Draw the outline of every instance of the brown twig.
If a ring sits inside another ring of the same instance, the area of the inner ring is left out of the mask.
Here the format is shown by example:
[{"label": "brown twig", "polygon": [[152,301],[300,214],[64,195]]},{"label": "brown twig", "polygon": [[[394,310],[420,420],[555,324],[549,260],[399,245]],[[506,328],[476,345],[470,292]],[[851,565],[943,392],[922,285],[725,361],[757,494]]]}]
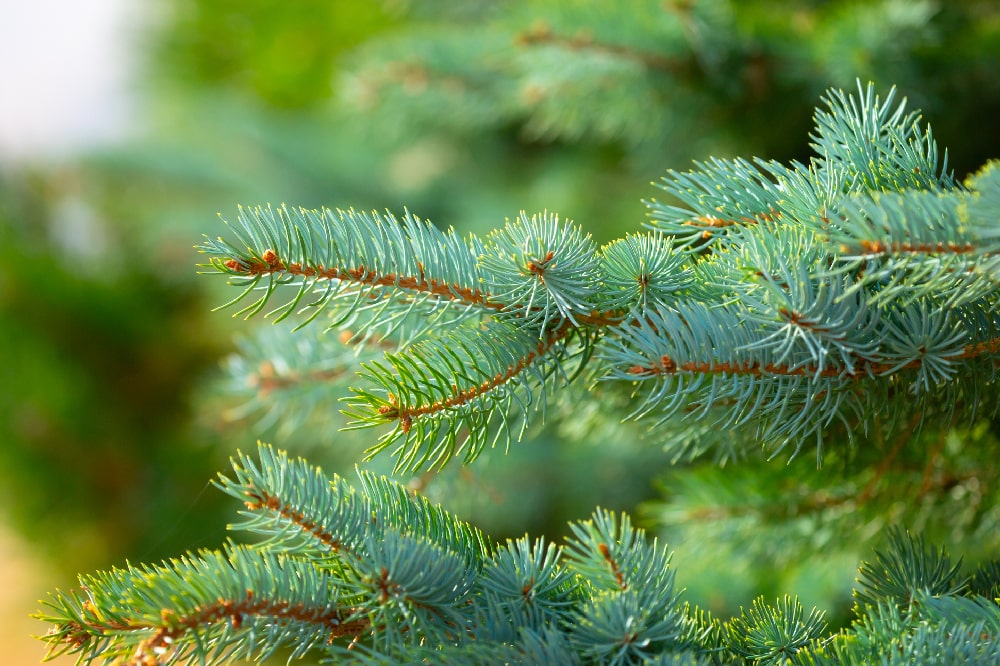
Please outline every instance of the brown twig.
[{"label": "brown twig", "polygon": [[504,371],[484,380],[478,385],[462,389],[455,385],[452,386],[453,393],[450,397],[428,404],[417,406],[398,405],[395,395],[389,394],[390,404],[379,407],[379,413],[388,420],[398,419],[404,433],[410,431],[414,419],[468,403],[474,399],[508,382],[518,375],[536,360],[545,354],[574,329],[568,322],[564,324],[538,343],[536,347]]},{"label": "brown twig", "polygon": [[307,518],[304,513],[276,496],[256,488],[250,488],[243,493],[248,498],[245,502],[245,506],[251,510],[258,510],[265,509],[276,513],[283,518],[296,525],[335,552],[342,550],[345,545],[324,526]]},{"label": "brown twig", "polygon": [[182,616],[166,610],[162,614],[163,623],[157,627],[155,633],[138,646],[132,663],[138,666],[150,666],[163,663],[179,637],[204,625],[227,620],[238,630],[248,616],[265,616],[281,620],[293,620],[324,626],[329,633],[329,642],[344,636],[356,636],[370,629],[370,622],[367,618],[347,620],[356,611],[325,607],[308,607],[302,602],[295,604],[267,599],[256,599],[251,590],[247,590],[245,598],[240,600],[219,598],[216,602],[205,604]]},{"label": "brown twig", "polygon": [[[430,294],[437,297],[448,299],[464,304],[482,307],[496,311],[505,310],[509,305],[498,301],[491,295],[479,289],[470,288],[426,278],[421,264],[419,276],[402,276],[392,273],[381,275],[363,266],[349,267],[325,267],[320,265],[303,267],[299,262],[285,263],[273,249],[263,251],[260,259],[248,261],[231,258],[222,262],[222,266],[231,272],[252,276],[283,273],[302,277],[346,281],[362,285],[381,286],[392,286],[404,290]],[[621,324],[625,318],[625,313],[620,311],[593,312],[574,314],[577,323],[598,326],[613,326]],[[541,262],[529,262],[527,269],[532,273],[541,277],[555,254],[550,251]]]},{"label": "brown twig", "polygon": [[575,51],[588,51],[634,61],[648,68],[676,75],[689,76],[695,68],[690,59],[681,59],[671,58],[660,54],[640,51],[625,45],[599,42],[584,31],[573,37],[555,34],[547,24],[541,23],[518,35],[515,41],[518,46],[541,46],[549,45]]},{"label": "brown twig", "polygon": [[[873,376],[884,375],[891,371],[920,369],[922,362],[919,358],[901,366],[873,361],[861,361],[857,367],[851,371],[836,367],[829,367],[822,369],[809,365],[790,366],[786,364],[761,363],[748,361],[742,362],[701,362],[691,361],[679,363],[667,355],[663,355],[660,359],[647,365],[636,365],[629,368],[628,373],[640,379],[683,372],[702,374],[730,374],[764,376],[769,375],[786,376],[837,377],[859,380]],[[947,358],[951,360],[967,359],[1000,353],[1000,337],[966,345],[961,352]]]}]

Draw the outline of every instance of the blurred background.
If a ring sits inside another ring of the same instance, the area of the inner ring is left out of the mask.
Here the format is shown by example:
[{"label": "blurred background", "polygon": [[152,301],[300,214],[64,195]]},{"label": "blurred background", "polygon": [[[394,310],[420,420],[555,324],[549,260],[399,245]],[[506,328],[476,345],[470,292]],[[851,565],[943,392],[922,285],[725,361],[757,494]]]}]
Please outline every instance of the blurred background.
[{"label": "blurred background", "polygon": [[[45,649],[27,636],[45,628],[27,617],[49,589],[72,586],[76,572],[162,558],[221,543],[235,507],[208,484],[234,451],[264,439],[348,476],[363,454],[364,438],[336,434],[337,394],[327,394],[308,417],[291,423],[261,407],[260,387],[241,385],[233,354],[253,325],[210,310],[230,297],[219,280],[196,276],[194,243],[223,231],[216,215],[234,216],[237,205],[277,204],[410,210],[441,225],[483,234],[519,211],[554,210],[604,242],[641,228],[653,180],[713,155],[808,161],[812,111],[824,90],[873,80],[884,93],[894,84],[929,121],[959,178],[1000,154],[1000,9],[989,1],[895,1],[735,2],[686,0],[570,1],[301,0],[292,4],[259,0],[37,0],[0,9],[0,638],[6,664],[37,663]],[[545,427],[510,451],[414,484],[496,537],[566,534],[565,521],[587,517],[596,505],[640,512],[652,528],[671,522],[656,511],[670,463],[650,437],[632,436],[579,422]],[[681,584],[723,616],[763,592],[800,591],[802,572],[785,559],[781,569],[733,573],[733,585],[705,591],[679,573]],[[856,563],[855,551],[833,551],[808,603],[843,606]],[[974,441],[993,446],[995,429],[984,428]],[[706,560],[704,551],[688,550],[687,561]],[[730,543],[717,556],[732,558],[739,547]],[[666,531],[667,542],[683,544],[684,535]]]}]

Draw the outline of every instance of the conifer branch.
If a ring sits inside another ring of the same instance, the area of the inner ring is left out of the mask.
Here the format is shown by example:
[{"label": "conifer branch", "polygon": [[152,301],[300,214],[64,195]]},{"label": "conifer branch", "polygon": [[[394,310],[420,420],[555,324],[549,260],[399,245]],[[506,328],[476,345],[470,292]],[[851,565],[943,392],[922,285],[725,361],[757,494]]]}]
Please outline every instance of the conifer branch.
[{"label": "conifer branch", "polygon": [[516,35],[515,44],[524,47],[555,46],[573,51],[590,52],[633,61],[648,69],[654,70],[685,78],[693,76],[696,71],[695,63],[691,58],[681,59],[668,57],[662,54],[640,51],[623,44],[616,44],[596,41],[589,33],[581,32],[574,36],[557,35],[550,26],[544,23],[539,23]]},{"label": "conifer branch", "polygon": [[332,556],[346,556],[364,549],[373,534],[381,534],[388,530],[409,531],[419,529],[420,533],[434,537],[456,551],[475,554],[476,558],[469,566],[479,566],[478,561],[486,552],[482,535],[421,498],[412,495],[400,486],[376,476],[360,473],[364,494],[357,493],[340,475],[329,481],[319,468],[262,444],[258,448],[259,464],[243,453],[233,462],[234,478],[222,476],[216,485],[225,492],[243,502],[247,509],[243,521],[229,528],[249,531],[267,537],[264,543],[269,549],[298,554],[304,553],[326,561]]},{"label": "conifer branch", "polygon": [[[246,289],[235,301],[258,295],[241,313],[257,313],[286,282],[298,288],[274,313],[279,320],[300,306],[308,321],[329,303],[335,305],[329,326],[351,327],[356,340],[399,338],[399,349],[357,361],[369,386],[356,388],[348,401],[349,427],[390,426],[369,454],[391,449],[398,470],[442,465],[459,453],[469,463],[487,443],[509,442],[514,421],[523,435],[530,411],[543,410],[550,390],[588,365],[595,375],[648,389],[632,416],[715,415],[726,428],[756,424],[758,435],[779,445],[816,438],[832,423],[867,424],[879,408],[900,418],[916,409],[902,395],[930,396],[963,395],[970,410],[1000,408],[985,389],[997,380],[989,360],[997,353],[997,234],[990,230],[998,170],[989,167],[963,187],[955,184],[918,115],[861,87],[857,97],[832,92],[816,116],[815,157],[808,166],[760,160],[708,160],[687,173],[670,172],[660,185],[682,205],[649,202],[654,233],[628,236],[598,249],[577,226],[548,213],[519,216],[483,238],[460,239],[414,217],[291,209],[242,211],[236,240],[204,243],[213,267]],[[860,402],[859,386],[879,399]],[[580,359],[576,372],[566,372],[566,361]]]},{"label": "conifer branch", "polygon": [[[825,367],[768,363],[763,365],[756,361],[730,362],[688,361],[679,363],[667,355],[663,355],[647,366],[636,365],[626,371],[637,379],[645,379],[657,376],[681,373],[714,375],[786,376],[829,377],[845,378],[860,381],[901,371],[920,370],[924,360],[916,358],[902,365],[876,362],[869,360],[854,368]],[[976,359],[982,357],[991,357],[1000,353],[1000,337],[991,340],[965,345],[961,351],[946,356],[948,360]]]},{"label": "conifer branch", "polygon": [[265,249],[260,259],[252,259],[248,265],[243,265],[236,259],[230,259],[224,262],[224,266],[236,274],[244,274],[252,276],[275,274],[283,274],[298,277],[345,281],[356,285],[377,286],[393,286],[402,290],[428,294],[458,301],[463,304],[499,308],[503,305],[489,302],[480,291],[442,283],[436,280],[427,280],[422,273],[422,265],[418,264],[419,273],[415,276],[399,276],[394,273],[380,275],[364,266],[328,268],[321,265],[310,267],[303,267],[301,263],[297,262],[286,265],[272,249]]},{"label": "conifer branch", "polygon": [[432,415],[445,410],[459,408],[512,381],[530,365],[547,353],[556,344],[568,335],[572,329],[567,323],[539,342],[535,349],[520,358],[503,372],[497,374],[491,379],[484,380],[480,385],[459,391],[457,385],[452,385],[456,393],[448,397],[429,404],[409,406],[397,405],[395,395],[390,394],[388,398],[390,405],[379,408],[379,412],[387,419],[400,421],[400,427],[405,433],[410,429],[415,418]]},{"label": "conifer branch", "polygon": [[206,241],[198,250],[211,256],[207,268],[230,277],[230,281],[245,290],[223,307],[232,306],[258,292],[264,292],[235,314],[253,316],[264,308],[280,285],[297,286],[290,298],[267,314],[280,321],[296,313],[309,315],[299,326],[312,322],[331,302],[339,306],[329,327],[356,324],[367,332],[372,325],[382,327],[386,336],[413,319],[414,308],[428,318],[423,327],[441,322],[445,315],[460,319],[470,314],[470,308],[492,310],[503,306],[491,304],[480,290],[475,247],[465,243],[453,232],[439,232],[435,227],[407,213],[400,222],[391,215],[382,216],[349,211],[282,209],[241,209],[238,224],[231,226],[236,236],[235,243],[222,239]]},{"label": "conifer branch", "polygon": [[695,162],[695,170],[683,173],[672,170],[656,185],[684,205],[665,204],[653,199],[646,202],[655,228],[673,236],[680,248],[699,248],[709,241],[726,235],[730,230],[755,225],[762,221],[776,221],[784,217],[787,200],[781,184],[788,170],[779,164],[760,161],[750,162],[742,159],[724,160],[714,158],[706,162]]},{"label": "conifer branch", "polygon": [[863,89],[859,80],[857,97],[836,89],[830,91],[824,101],[827,109],[818,109],[815,115],[816,131],[811,135],[814,151],[823,158],[824,169],[834,170],[846,179],[847,192],[896,192],[911,189],[937,191],[952,189],[955,185],[953,174],[948,170],[947,153],[940,157],[931,129],[922,127],[919,112],[906,112],[905,101],[894,106],[896,91],[891,88],[883,101],[877,96],[873,83]]},{"label": "conifer branch", "polygon": [[164,618],[169,624],[150,627],[132,626],[130,630],[154,629],[154,633],[136,647],[132,663],[143,666],[162,663],[175,644],[187,634],[196,631],[205,626],[228,621],[233,630],[240,630],[248,618],[262,618],[268,623],[296,622],[323,626],[327,630],[329,642],[345,636],[354,637],[368,632],[371,623],[365,618],[348,620],[355,612],[335,609],[307,607],[301,602],[293,606],[285,602],[276,602],[269,600],[254,600],[252,590],[247,590],[246,598],[241,601],[222,599],[197,607],[184,617],[166,613]]},{"label": "conifer branch", "polygon": [[787,663],[825,633],[826,625],[823,612],[813,608],[807,616],[799,600],[785,595],[773,607],[766,604],[763,598],[757,597],[749,609],[741,609],[741,615],[727,622],[725,628],[727,644],[732,652],[742,657],[760,663],[774,664]]},{"label": "conifer branch", "polygon": [[952,595],[960,593],[966,587],[966,579],[960,572],[960,562],[953,565],[950,558],[944,550],[930,545],[920,536],[905,535],[898,529],[893,529],[890,534],[888,552],[876,554],[875,562],[863,564],[859,570],[859,587],[855,590],[856,608],[861,609],[866,605],[875,606],[879,603],[888,600],[904,611],[914,604],[916,595],[921,592],[937,595]]},{"label": "conifer branch", "polygon": [[357,341],[349,329],[335,336],[329,334],[288,336],[283,327],[257,327],[250,336],[237,338],[236,351],[228,356],[223,363],[224,372],[220,388],[236,402],[221,414],[227,422],[253,418],[261,431],[277,425],[277,436],[285,437],[306,427],[335,430],[343,423],[339,415],[329,409],[329,393],[346,392],[355,375],[356,366],[360,362],[374,357],[388,349],[398,349],[398,341],[384,338]]},{"label": "conifer branch", "polygon": [[598,509],[590,520],[571,524],[572,536],[564,549],[524,538],[493,550],[474,529],[387,479],[364,473],[358,490],[336,478],[324,479],[317,469],[261,444],[257,461],[241,456],[233,464],[239,478],[219,485],[243,501],[251,478],[272,497],[283,483],[300,490],[304,515],[328,505],[332,488],[338,496],[336,509],[348,517],[341,530],[357,547],[332,552],[301,518],[251,500],[251,511],[267,514],[311,534],[298,554],[274,538],[251,548],[235,545],[174,560],[160,566],[115,570],[81,578],[83,592],[57,593],[48,603],[50,655],[71,653],[87,664],[103,659],[130,664],[224,663],[239,658],[263,659],[283,644],[291,648],[291,659],[306,655],[379,663],[412,661],[416,656],[446,664],[489,663],[498,656],[515,663],[570,663],[603,662],[716,663],[740,658],[775,664],[790,656],[806,664],[862,663],[886,641],[907,655],[920,654],[956,632],[964,637],[954,648],[987,652],[996,648],[1000,614],[996,601],[977,595],[1000,582],[997,564],[980,569],[969,585],[945,552],[899,531],[893,532],[888,549],[861,565],[854,626],[829,636],[820,610],[806,614],[798,601],[786,596],[772,606],[760,600],[724,625],[703,610],[679,600],[668,550],[633,527],[629,518]]},{"label": "conifer branch", "polygon": [[[512,429],[507,419],[518,418],[521,422],[519,438],[528,424],[530,411],[544,412],[547,390],[554,384],[568,381],[571,375],[564,365],[577,355],[585,358],[591,342],[567,321],[540,340],[501,322],[471,329],[458,329],[439,339],[433,339],[411,345],[406,354],[385,354],[386,363],[375,361],[364,365],[363,376],[380,389],[378,393],[359,388],[345,413],[354,419],[350,428],[378,426],[395,421],[393,430],[383,435],[369,451],[371,456],[393,445],[398,468],[414,470],[426,465],[439,468],[463,450],[466,462],[473,460],[492,437],[494,446],[498,438],[506,437],[509,444]],[[579,343],[581,348],[572,350],[566,345],[572,335]],[[504,426],[493,432],[497,420]]]},{"label": "conifer branch", "polygon": [[[802,555],[804,524],[828,567],[828,546],[858,547],[836,527],[851,523],[877,533],[891,516],[912,525],[946,513],[946,529],[984,532],[994,522],[1000,491],[992,481],[1000,409],[1000,161],[959,184],[929,127],[890,90],[884,98],[860,83],[855,94],[831,89],[814,116],[813,157],[787,165],[761,158],[710,159],[668,172],[657,185],[665,199],[647,201],[649,229],[598,247],[582,228],[550,212],[519,213],[491,233],[461,237],[407,213],[284,207],[240,209],[227,238],[206,239],[207,272],[225,276],[238,294],[224,306],[246,316],[340,330],[339,342],[275,329],[242,345],[229,364],[231,382],[254,394],[234,414],[258,410],[295,428],[305,407],[329,404],[344,389],[350,429],[383,428],[369,455],[389,450],[397,470],[435,472],[455,457],[471,463],[485,446],[509,443],[556,409],[572,418],[579,434],[594,423],[611,430],[623,414],[647,424],[664,457],[693,463],[667,483],[660,524],[687,530],[688,541],[723,530],[736,537],[741,559],[795,560],[800,572],[815,565]],[[671,550],[633,525],[630,517],[597,509],[590,519],[572,524],[563,545],[528,536],[500,544],[399,482],[358,470],[357,483],[261,444],[214,484],[242,504],[232,528],[252,533],[252,545],[227,544],[153,565],[129,566],[80,577],[80,589],[52,594],[43,615],[51,655],[75,654],[81,664],[215,664],[288,652],[329,662],[479,664],[1000,664],[1000,561],[985,562],[971,576],[944,549],[891,525],[887,545],[859,565],[849,626],[831,633],[823,613],[787,594],[770,603],[763,596],[725,622],[681,600]],[[530,136],[611,141],[654,152],[677,127],[700,120],[707,109],[731,114],[773,92],[766,60],[737,20],[751,19],[755,31],[760,8],[740,9],[740,3],[648,0],[610,30],[611,3],[532,3],[550,17],[527,30],[485,3],[461,10],[487,27],[457,31],[446,39],[387,38],[386,57],[354,79],[365,100],[437,128],[445,118],[479,134],[483,127],[524,128]],[[823,470],[811,464],[791,469],[695,466],[742,457],[752,444],[770,453],[814,442]],[[892,1],[865,15],[884,33],[862,41],[866,54],[930,16],[934,2],[901,11]],[[859,25],[826,13],[838,30]]]},{"label": "conifer branch", "polygon": [[297,656],[341,637],[353,637],[369,632],[370,624],[355,608],[339,603],[331,577],[311,565],[271,553],[238,547],[183,557],[160,566],[111,571],[101,576],[80,578],[84,599],[78,592],[60,593],[47,603],[60,619],[48,638],[53,655],[69,652],[88,662],[98,656],[137,665],[181,663],[192,659],[214,664],[241,657],[264,657],[282,645],[290,645]]}]

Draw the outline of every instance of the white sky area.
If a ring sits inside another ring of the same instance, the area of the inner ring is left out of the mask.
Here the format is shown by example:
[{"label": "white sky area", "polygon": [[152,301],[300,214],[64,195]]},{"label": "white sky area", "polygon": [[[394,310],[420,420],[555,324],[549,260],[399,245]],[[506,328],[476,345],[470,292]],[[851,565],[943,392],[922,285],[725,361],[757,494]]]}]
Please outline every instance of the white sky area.
[{"label": "white sky area", "polygon": [[131,101],[129,82],[134,62],[130,45],[139,38],[141,25],[137,19],[151,6],[142,0],[0,0],[0,165],[26,161],[41,162],[62,158],[89,147],[121,137],[129,128]]}]

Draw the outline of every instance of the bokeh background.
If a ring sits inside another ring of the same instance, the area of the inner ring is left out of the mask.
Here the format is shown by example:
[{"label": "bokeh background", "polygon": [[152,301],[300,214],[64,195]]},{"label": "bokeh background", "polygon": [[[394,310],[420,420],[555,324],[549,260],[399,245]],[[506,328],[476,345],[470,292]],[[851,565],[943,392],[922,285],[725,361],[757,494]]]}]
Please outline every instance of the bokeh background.
[{"label": "bokeh background", "polygon": [[[232,216],[239,204],[281,203],[402,210],[404,206],[442,225],[483,234],[519,211],[553,210],[578,222],[601,243],[641,228],[652,182],[670,168],[689,169],[691,160],[741,155],[806,160],[812,111],[824,89],[872,80],[884,91],[894,84],[926,117],[960,178],[1000,152],[1000,14],[996,2],[864,1],[767,2],[671,1],[479,2],[303,0],[286,4],[265,0],[36,0],[0,8],[0,639],[6,664],[38,663],[45,649],[27,636],[45,628],[28,617],[48,589],[71,586],[76,572],[165,557],[221,542],[232,507],[208,483],[235,450],[265,439],[345,474],[361,459],[364,439],[336,435],[336,395],[293,427],[252,408],[254,387],[228,386],[227,361],[250,324],[210,310],[226,300],[222,284],[196,275],[194,243],[222,230],[216,214]],[[438,479],[414,482],[497,537],[564,533],[566,520],[586,517],[595,505],[632,510],[654,497],[669,462],[654,445],[607,432],[553,426],[533,433],[531,440]],[[782,590],[800,574],[776,571],[734,584],[727,599],[693,590],[724,615],[763,590]],[[856,560],[828,560],[829,578],[848,581]],[[816,592],[818,602],[835,601],[843,589],[834,583]]]}]

